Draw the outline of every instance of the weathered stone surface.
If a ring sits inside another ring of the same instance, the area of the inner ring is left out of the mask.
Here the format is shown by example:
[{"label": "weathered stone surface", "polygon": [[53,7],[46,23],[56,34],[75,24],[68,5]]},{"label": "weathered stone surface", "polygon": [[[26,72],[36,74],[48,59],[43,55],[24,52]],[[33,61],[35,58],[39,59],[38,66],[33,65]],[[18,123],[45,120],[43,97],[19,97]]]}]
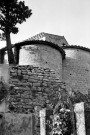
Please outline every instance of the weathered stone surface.
[{"label": "weathered stone surface", "polygon": [[[24,65],[33,65],[37,67],[49,68],[52,69],[52,74],[54,74],[59,77],[60,81],[62,78],[62,56],[58,50],[49,46],[43,44],[43,45],[38,44],[38,45],[33,44],[29,46],[25,46],[25,48],[22,47],[20,50],[19,59],[19,65],[23,65],[24,62]],[[31,72],[35,74],[35,71],[36,70],[37,70],[37,68],[33,68],[35,69],[34,71],[32,68],[33,67],[29,68]],[[25,74],[26,74],[25,68],[22,70],[24,75]],[[39,69],[40,74],[41,73],[44,73],[43,70]],[[48,68],[47,70],[46,68],[46,72],[49,72]],[[29,73],[31,74],[30,71]]]},{"label": "weathered stone surface", "polygon": [[[27,113],[27,109],[28,109],[28,113],[36,111],[34,110],[35,106],[42,106],[40,107],[48,106],[53,102],[55,105],[54,101],[57,102],[57,98],[55,99],[54,95],[58,97],[58,95],[57,95],[59,87],[61,87],[62,83],[60,81],[56,76],[54,72],[54,70],[50,70],[49,68],[43,68],[32,66],[27,65],[25,66],[10,66],[10,78],[9,83],[13,85],[13,89],[8,93],[10,93],[9,106],[13,106],[14,104],[14,110],[12,111],[23,113]],[[22,78],[18,75],[19,72],[22,76]],[[17,76],[14,75],[16,75],[17,73]]]},{"label": "weathered stone surface", "polygon": [[5,113],[4,115],[4,119],[3,123],[4,121],[3,127],[4,125],[3,130],[4,128],[3,133],[5,135],[32,135],[33,134],[32,127],[33,129],[32,120],[32,114],[17,114]]},{"label": "weathered stone surface", "polygon": [[66,82],[66,83],[69,88],[68,90],[70,90],[70,86],[74,91],[79,91],[84,94],[88,94],[88,92],[90,88],[90,53],[79,49],[65,49],[66,55],[67,56],[65,60],[63,61],[62,68],[63,69],[62,72],[63,70],[62,75],[62,81]]}]

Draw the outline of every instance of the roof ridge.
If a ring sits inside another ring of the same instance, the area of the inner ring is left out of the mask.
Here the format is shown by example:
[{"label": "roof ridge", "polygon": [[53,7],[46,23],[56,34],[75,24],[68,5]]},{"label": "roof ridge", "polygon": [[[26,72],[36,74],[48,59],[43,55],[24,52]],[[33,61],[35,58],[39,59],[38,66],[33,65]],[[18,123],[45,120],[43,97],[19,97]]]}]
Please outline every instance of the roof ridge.
[{"label": "roof ridge", "polygon": [[54,36],[59,38],[63,38],[65,36],[62,36],[54,34],[46,33],[44,31],[44,35],[45,34],[55,37]]},{"label": "roof ridge", "polygon": [[47,35],[55,38],[58,39],[64,38],[64,36],[61,36],[53,34],[43,32],[39,33],[23,41],[30,40],[40,40],[38,39],[45,37],[43,36],[47,36]]}]

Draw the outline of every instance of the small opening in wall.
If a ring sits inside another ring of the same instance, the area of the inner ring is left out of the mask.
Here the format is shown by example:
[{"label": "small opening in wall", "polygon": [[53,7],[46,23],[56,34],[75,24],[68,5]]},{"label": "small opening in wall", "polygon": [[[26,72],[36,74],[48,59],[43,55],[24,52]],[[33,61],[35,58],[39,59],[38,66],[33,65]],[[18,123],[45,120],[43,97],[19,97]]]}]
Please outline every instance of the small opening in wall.
[{"label": "small opening in wall", "polygon": [[3,117],[2,113],[1,115],[0,113],[0,119],[4,118]]},{"label": "small opening in wall", "polygon": [[61,45],[65,46],[67,44],[64,43]]},{"label": "small opening in wall", "polygon": [[22,75],[18,75],[18,78],[20,81],[23,80],[23,76]]},{"label": "small opening in wall", "polygon": [[10,111],[14,111],[15,109],[16,108],[12,105],[10,105],[9,108]]}]

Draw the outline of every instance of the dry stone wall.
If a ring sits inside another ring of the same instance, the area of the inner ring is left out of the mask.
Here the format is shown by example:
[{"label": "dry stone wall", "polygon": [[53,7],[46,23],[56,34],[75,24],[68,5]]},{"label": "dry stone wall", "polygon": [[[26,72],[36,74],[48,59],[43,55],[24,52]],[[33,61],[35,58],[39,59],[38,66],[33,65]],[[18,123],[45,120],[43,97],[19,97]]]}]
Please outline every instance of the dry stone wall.
[{"label": "dry stone wall", "polygon": [[62,56],[60,52],[56,49],[46,45],[42,45],[38,44],[39,45],[30,45],[23,47],[20,49],[19,60],[19,65],[32,65],[45,68],[49,68],[55,71],[56,75],[59,79],[62,79]]},{"label": "dry stone wall", "polygon": [[[53,109],[59,101],[59,96],[61,97],[60,93],[59,92],[64,90],[66,88],[65,84],[64,84],[57,78],[55,73],[54,70],[52,70],[48,68],[37,67],[29,65],[25,65],[23,66],[19,65],[17,66],[10,66],[10,78],[9,82],[12,87],[9,92],[10,97],[9,98],[9,106],[8,106],[10,113],[19,114],[29,114],[34,113],[35,117],[35,122],[34,124],[35,130],[34,130],[36,135],[40,135],[40,127],[39,112],[42,108]],[[64,95],[64,101],[65,99],[65,93]]]},{"label": "dry stone wall", "polygon": [[47,106],[48,107],[52,107],[52,104],[56,104],[58,98],[58,94],[57,93],[60,86],[61,88],[61,84],[62,84],[59,79],[55,76],[55,72],[54,71],[47,68],[36,67],[28,65],[29,66],[11,66],[10,69],[10,84],[14,86],[13,87],[10,91],[9,94],[10,92],[9,106],[10,110],[19,113],[29,113],[34,111],[36,105],[37,106],[42,108]]}]

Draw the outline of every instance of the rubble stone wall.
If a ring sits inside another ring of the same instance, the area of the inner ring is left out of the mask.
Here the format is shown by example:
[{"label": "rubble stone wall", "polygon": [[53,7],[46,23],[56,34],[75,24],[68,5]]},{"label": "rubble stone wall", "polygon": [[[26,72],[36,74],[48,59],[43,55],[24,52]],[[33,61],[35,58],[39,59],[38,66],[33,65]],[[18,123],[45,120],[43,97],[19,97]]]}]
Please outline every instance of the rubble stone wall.
[{"label": "rubble stone wall", "polygon": [[58,50],[46,45],[41,45],[37,44],[39,45],[30,45],[23,47],[20,49],[19,60],[19,65],[33,65],[38,67],[49,68],[55,71],[57,77],[61,80],[62,78],[62,58],[61,54]]},{"label": "rubble stone wall", "polygon": [[[35,129],[35,133],[36,135],[40,135],[40,128],[39,111],[43,108],[47,108],[52,109],[59,101],[59,90],[61,90],[65,88],[65,84],[62,83],[56,75],[54,70],[48,69],[50,68],[45,68],[28,65],[19,65],[15,66],[10,66],[10,78],[9,82],[12,87],[9,92],[10,97],[9,98],[9,105],[8,107],[11,113],[14,113],[18,116],[17,114],[29,114],[34,113],[35,117],[35,126],[34,124]],[[15,119],[17,119],[16,117]]]},{"label": "rubble stone wall", "polygon": [[62,83],[61,82],[56,76],[54,71],[47,68],[36,67],[28,65],[29,66],[23,65],[25,66],[11,66],[10,69],[10,84],[13,85],[13,89],[11,89],[9,95],[10,93],[9,105],[12,110],[13,107],[13,111],[19,113],[28,113],[33,112],[35,106],[43,107],[47,107],[44,105],[51,106],[53,102],[52,98],[53,100],[54,98],[56,102],[57,100],[57,92],[59,88]]}]

